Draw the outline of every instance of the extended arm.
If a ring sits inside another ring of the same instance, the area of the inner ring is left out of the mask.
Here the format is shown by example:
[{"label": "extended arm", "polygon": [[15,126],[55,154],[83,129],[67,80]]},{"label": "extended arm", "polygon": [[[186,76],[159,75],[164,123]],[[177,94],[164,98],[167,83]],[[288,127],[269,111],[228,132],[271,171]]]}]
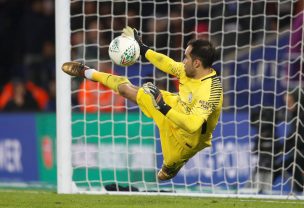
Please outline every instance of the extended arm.
[{"label": "extended arm", "polygon": [[184,114],[177,111],[173,109],[171,109],[166,115],[171,121],[184,130],[190,133],[192,133],[196,131],[202,126],[205,121],[207,121],[208,115],[206,114],[200,116],[192,114]]},{"label": "extended arm", "polygon": [[156,67],[164,72],[172,75],[176,77],[180,77],[181,72],[183,71],[184,65],[184,64],[180,62],[176,62],[172,59],[167,56],[149,49],[145,54],[145,57]]},{"label": "extended arm", "polygon": [[153,104],[155,107],[157,109],[164,115],[168,118],[178,126],[184,130],[190,133],[192,133],[198,130],[207,119],[211,112],[210,110],[203,110],[201,107],[197,106],[192,110],[193,114],[187,114],[181,113],[171,108],[171,106],[167,105],[164,101],[162,95],[160,91],[156,86],[151,83],[147,83],[143,85],[145,92],[151,96]]},{"label": "extended arm", "polygon": [[122,35],[128,36],[134,38],[138,43],[140,47],[140,53],[141,55],[146,57],[154,66],[166,73],[170,74],[179,78],[181,74],[184,70],[184,64],[181,62],[177,62],[165,55],[154,51],[144,44],[143,43],[136,29],[133,29],[128,26],[127,27],[123,29],[123,31]]}]

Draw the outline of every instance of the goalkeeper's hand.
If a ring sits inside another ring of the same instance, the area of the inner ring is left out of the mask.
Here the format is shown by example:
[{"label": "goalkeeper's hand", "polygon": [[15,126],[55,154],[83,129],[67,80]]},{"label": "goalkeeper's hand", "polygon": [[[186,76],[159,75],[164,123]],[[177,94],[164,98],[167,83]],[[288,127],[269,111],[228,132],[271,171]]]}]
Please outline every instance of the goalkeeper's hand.
[{"label": "goalkeeper's hand", "polygon": [[144,44],[143,43],[140,36],[139,35],[138,31],[134,28],[132,28],[128,26],[126,26],[123,30],[122,35],[125,36],[130,37],[136,40],[138,43],[140,47],[140,54],[143,56],[145,56],[146,51],[150,48]]},{"label": "goalkeeper's hand", "polygon": [[149,94],[151,96],[154,107],[160,111],[163,115],[166,115],[171,108],[171,107],[164,102],[162,95],[160,91],[155,85],[150,82],[143,84],[143,88],[146,94]]}]

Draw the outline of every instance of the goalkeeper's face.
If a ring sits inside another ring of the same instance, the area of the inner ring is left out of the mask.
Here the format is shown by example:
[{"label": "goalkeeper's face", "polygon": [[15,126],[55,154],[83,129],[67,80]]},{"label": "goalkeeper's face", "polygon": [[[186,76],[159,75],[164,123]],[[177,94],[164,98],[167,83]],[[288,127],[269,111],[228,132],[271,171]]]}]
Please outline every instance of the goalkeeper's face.
[{"label": "goalkeeper's face", "polygon": [[185,73],[187,77],[191,78],[195,78],[196,74],[196,68],[193,60],[191,56],[190,56],[192,48],[192,46],[188,46],[185,51],[183,62],[184,63]]}]

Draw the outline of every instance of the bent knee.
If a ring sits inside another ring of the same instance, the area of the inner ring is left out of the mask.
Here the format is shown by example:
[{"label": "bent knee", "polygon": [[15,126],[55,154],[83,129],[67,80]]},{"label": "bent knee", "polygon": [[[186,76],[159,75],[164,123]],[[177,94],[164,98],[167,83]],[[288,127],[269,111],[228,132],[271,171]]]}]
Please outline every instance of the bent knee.
[{"label": "bent knee", "polygon": [[138,88],[129,83],[124,83],[118,86],[118,93],[122,96],[126,98],[132,100],[130,101],[136,102],[136,98],[138,90]]},{"label": "bent knee", "polygon": [[128,93],[128,85],[130,84],[127,83],[123,83],[125,84],[120,84],[118,87],[118,92],[121,96],[125,97]]}]

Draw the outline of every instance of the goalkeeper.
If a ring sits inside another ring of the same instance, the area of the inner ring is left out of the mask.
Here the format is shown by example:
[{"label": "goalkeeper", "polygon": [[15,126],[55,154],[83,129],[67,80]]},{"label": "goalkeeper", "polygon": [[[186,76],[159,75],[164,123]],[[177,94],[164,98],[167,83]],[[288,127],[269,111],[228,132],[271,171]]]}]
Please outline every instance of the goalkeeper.
[{"label": "goalkeeper", "polygon": [[221,83],[215,71],[211,66],[215,59],[215,49],[209,41],[205,40],[191,40],[186,48],[183,62],[177,62],[162,54],[156,52],[152,50],[147,46],[143,44],[136,29],[133,29],[127,26],[123,31],[123,35],[132,37],[139,43],[141,55],[146,57],[154,66],[166,73],[176,76],[179,80],[179,93],[175,94],[161,90],[151,83],[145,83],[142,87],[138,87],[131,84],[127,78],[97,71],[77,62],[68,62],[63,64],[62,70],[70,75],[86,78],[93,81],[99,82],[117,92],[122,96],[138,104],[143,113],[154,120],[159,129],[162,149],[164,161],[161,169],[158,173],[158,180],[168,180],[174,177],[187,161],[202,149],[211,146],[212,133],[216,127],[221,111],[223,99],[223,95]]}]

